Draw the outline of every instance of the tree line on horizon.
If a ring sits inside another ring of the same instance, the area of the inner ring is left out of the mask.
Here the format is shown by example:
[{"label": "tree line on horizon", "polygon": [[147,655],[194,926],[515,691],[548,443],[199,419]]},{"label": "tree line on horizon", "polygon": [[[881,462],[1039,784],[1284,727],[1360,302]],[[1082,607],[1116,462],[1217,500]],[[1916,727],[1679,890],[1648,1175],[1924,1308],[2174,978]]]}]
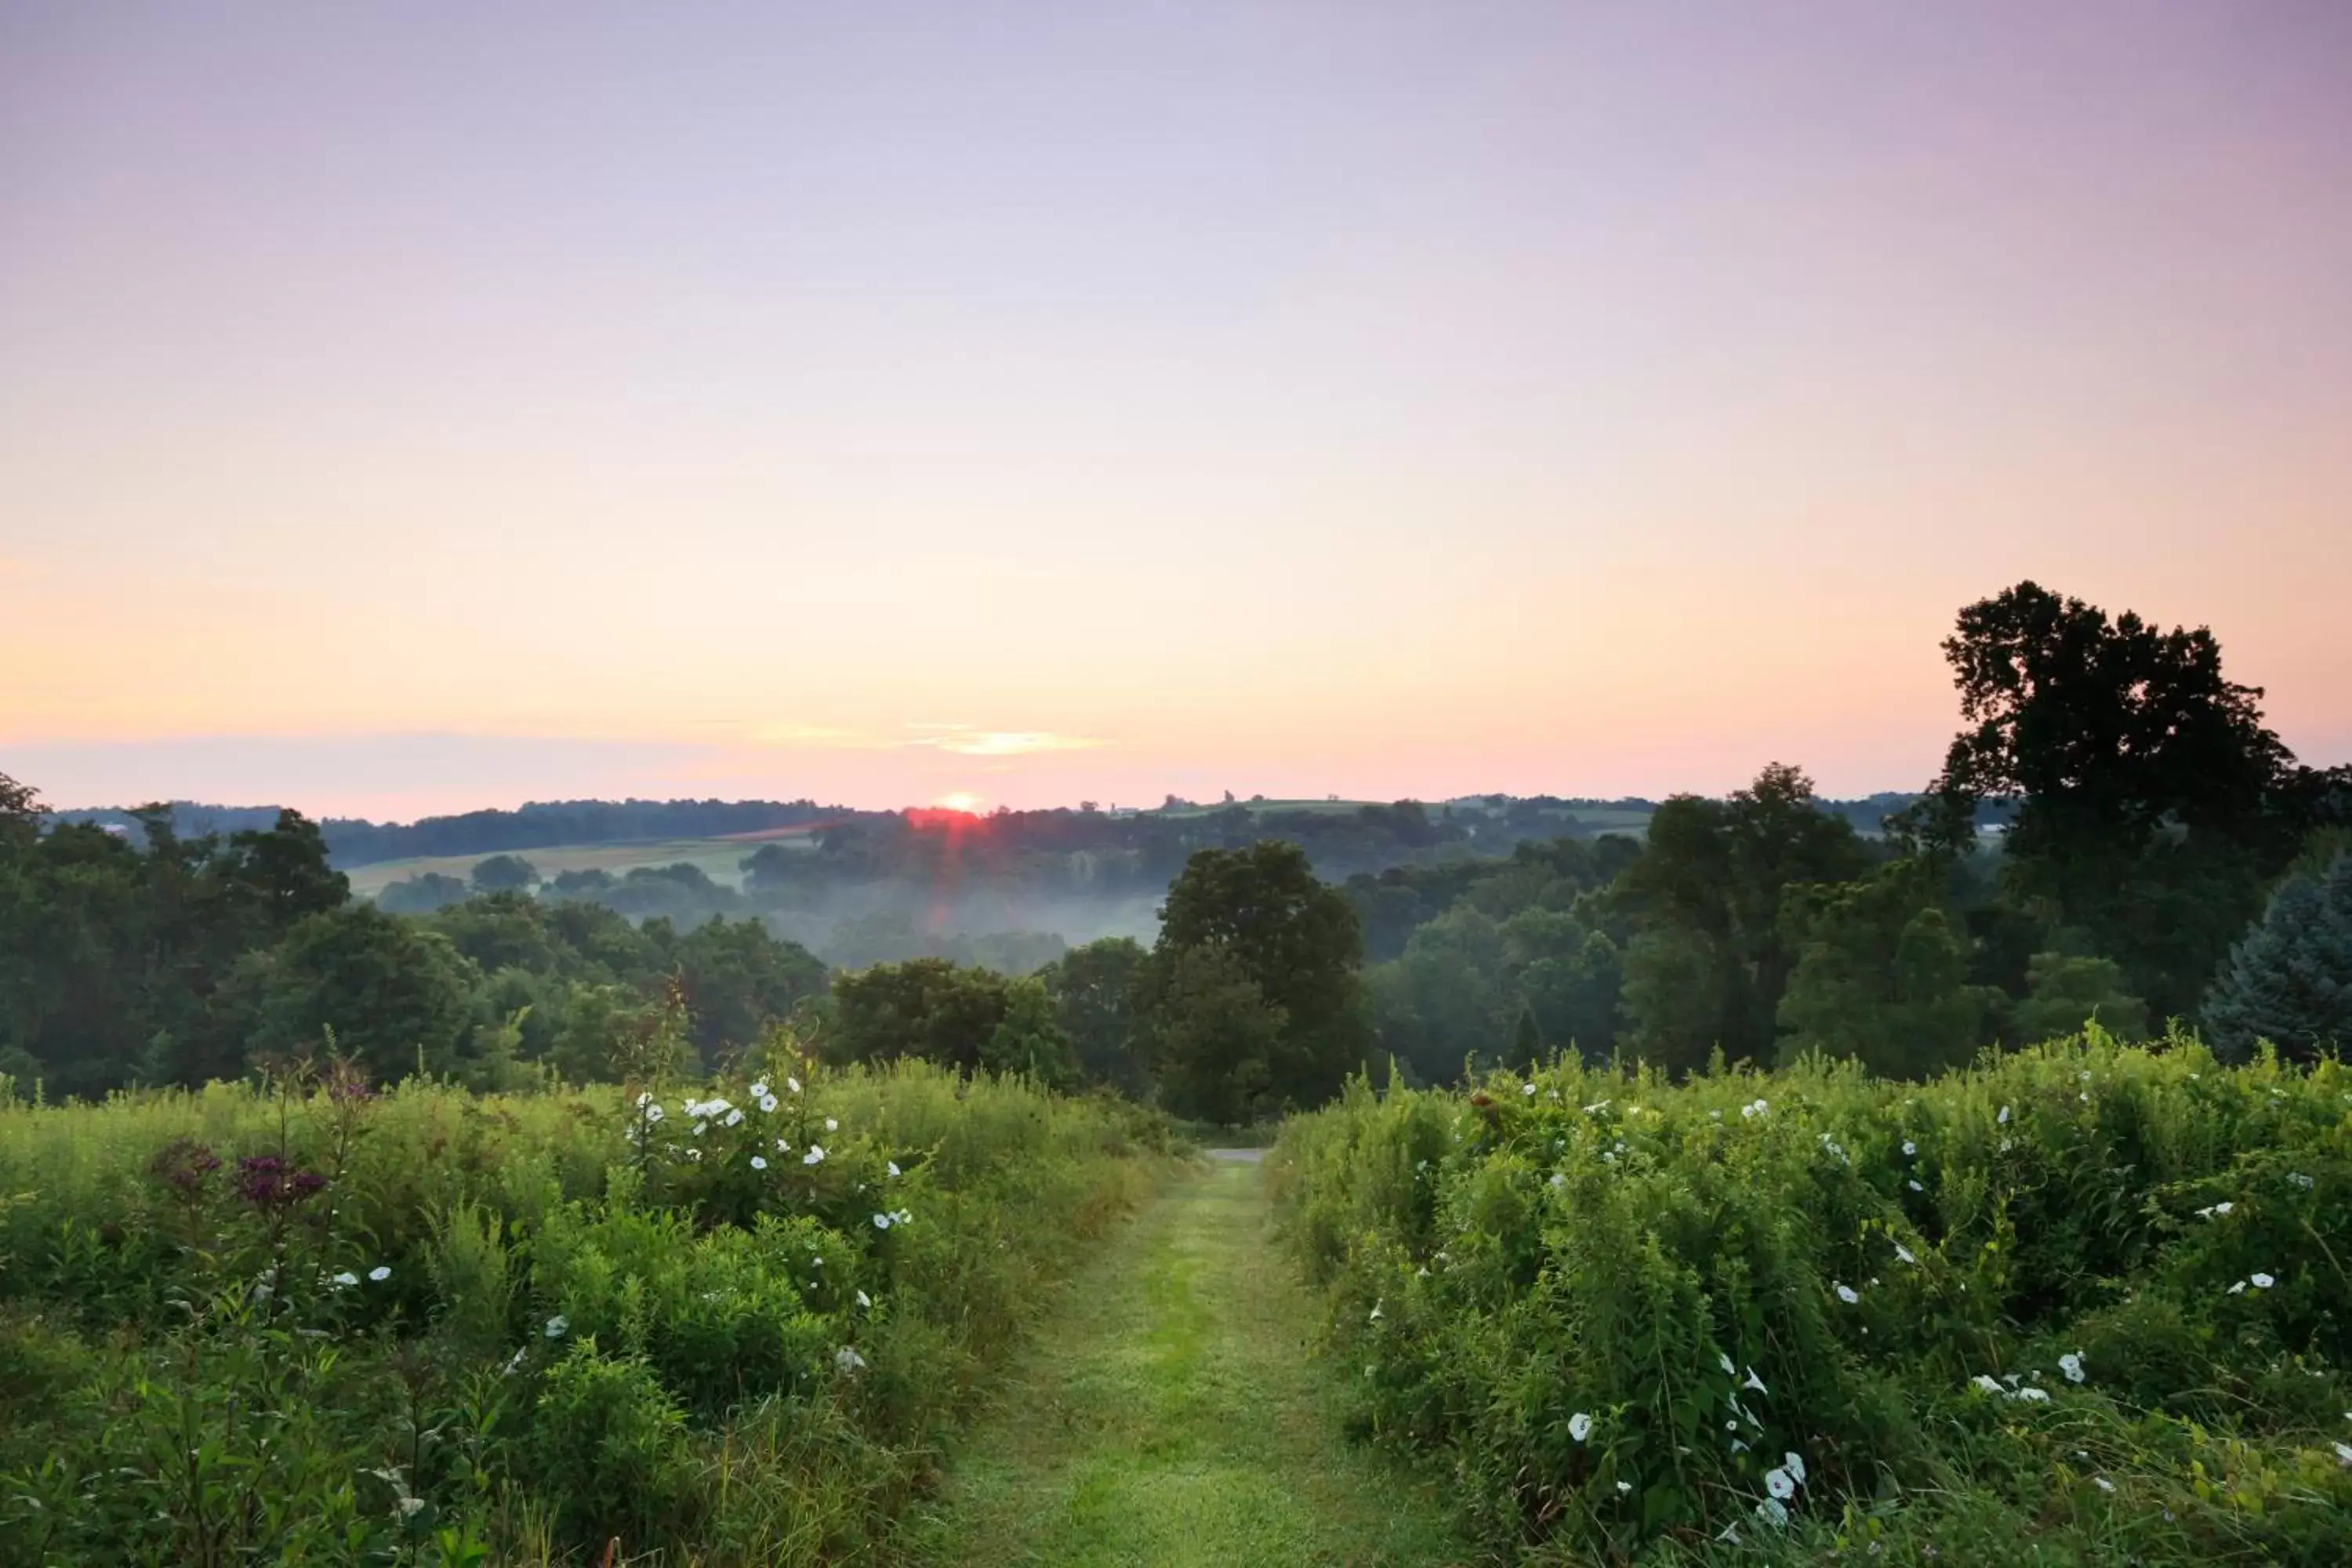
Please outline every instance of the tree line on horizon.
[{"label": "tree line on horizon", "polygon": [[[166,807],[139,813],[137,837],[83,822],[46,823],[29,789],[0,780],[0,1074],[62,1094],[238,1074],[253,1058],[332,1047],[384,1079],[420,1069],[494,1089],[608,1076],[631,1042],[683,1010],[694,1045],[712,1063],[781,1022],[841,1061],[914,1057],[1154,1097],[1178,1112],[1227,1123],[1320,1101],[1348,1073],[1384,1058],[1423,1082],[1566,1049],[1692,1072],[1717,1061],[1783,1062],[1816,1051],[1908,1078],[1964,1062],[1978,1049],[2101,1026],[2137,1036],[2181,1019],[2238,1058],[2263,1042],[2307,1057],[2352,1038],[2352,769],[2303,766],[2262,721],[2260,689],[2229,682],[2210,631],[2161,628],[2024,584],[1964,609],[1946,643],[1965,721],[1935,780],[1871,834],[1820,801],[1800,768],[1775,763],[1727,799],[1679,795],[1657,805],[1643,837],[1566,835],[1356,871],[1336,886],[1304,845],[1245,833],[1185,851],[1168,881],[1155,942],[1110,938],[994,966],[924,955],[835,973],[756,919],[635,920],[596,900],[551,895],[518,856],[486,858],[462,899],[413,916],[352,900],[319,826],[286,811],[266,826],[183,838]],[[877,877],[940,869],[917,826],[843,827],[830,849],[779,851],[801,864],[831,854]],[[1377,819],[1392,837],[1467,828],[1397,806]],[[1999,802],[2006,831],[1979,841],[1987,802]],[[1362,830],[1360,812],[1317,816]]]}]

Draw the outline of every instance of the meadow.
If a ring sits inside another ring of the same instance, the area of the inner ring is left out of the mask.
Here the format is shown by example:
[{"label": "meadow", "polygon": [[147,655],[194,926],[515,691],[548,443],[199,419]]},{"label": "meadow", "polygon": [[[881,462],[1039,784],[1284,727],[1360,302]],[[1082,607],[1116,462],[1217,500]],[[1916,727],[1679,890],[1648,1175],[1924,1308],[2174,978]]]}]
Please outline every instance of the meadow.
[{"label": "meadow", "polygon": [[[618,879],[637,868],[658,869],[679,864],[692,865],[718,884],[740,890],[743,860],[765,845],[776,842],[789,847],[810,845],[807,830],[782,830],[761,834],[700,838],[671,838],[553,846],[518,851],[543,877],[551,879],[565,872],[601,870]],[[353,866],[346,871],[354,897],[374,898],[394,881],[435,873],[466,880],[487,853],[404,858]]]},{"label": "meadow", "polygon": [[1817,1060],[1776,1072],[1714,1070],[1675,1084],[1654,1071],[1559,1065],[1456,1092],[1376,1091],[1360,1078],[1334,1107],[1292,1121],[1269,1165],[1288,1240],[1323,1293],[1325,1349],[1354,1386],[1361,1428],[1444,1470],[1487,1546],[1519,1562],[1780,1562],[2342,1564],[2352,1546],[2352,1076],[2339,1064],[2224,1066],[2189,1037],[2130,1048],[2095,1032],[1912,1084]]},{"label": "meadow", "polygon": [[785,1564],[843,1561],[872,1551],[930,1479],[985,1371],[1021,1338],[1038,1292],[1159,1180],[1171,1146],[1164,1121],[1108,1098],[1078,1100],[918,1064],[828,1071],[774,1049],[726,1079],[485,1097],[420,1080],[381,1091],[332,1068],[52,1107],[0,1098],[0,1542],[8,1563]]}]

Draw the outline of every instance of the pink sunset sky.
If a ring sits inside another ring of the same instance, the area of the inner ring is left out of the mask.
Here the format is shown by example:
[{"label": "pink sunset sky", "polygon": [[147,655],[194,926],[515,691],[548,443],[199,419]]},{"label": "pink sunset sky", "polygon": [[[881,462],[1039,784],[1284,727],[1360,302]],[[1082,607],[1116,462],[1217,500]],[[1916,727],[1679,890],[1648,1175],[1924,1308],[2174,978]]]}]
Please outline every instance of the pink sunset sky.
[{"label": "pink sunset sky", "polygon": [[1958,606],[2023,578],[2167,622],[2208,623],[2305,762],[2352,757],[2352,6],[2324,0],[1580,5],[1271,0],[805,5],[29,3],[0,10],[0,767],[63,806],[178,796],[384,817],[583,795],[808,796],[853,804],[1156,802],[1161,795],[1720,792],[1776,757],[1806,765],[1831,794],[1918,786],[1958,722],[1937,644]]}]

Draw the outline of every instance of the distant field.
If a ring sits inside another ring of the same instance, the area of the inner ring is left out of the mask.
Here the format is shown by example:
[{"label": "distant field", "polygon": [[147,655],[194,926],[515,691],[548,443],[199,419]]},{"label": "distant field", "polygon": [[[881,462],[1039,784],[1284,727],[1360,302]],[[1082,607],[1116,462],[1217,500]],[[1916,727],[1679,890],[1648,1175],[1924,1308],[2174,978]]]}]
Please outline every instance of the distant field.
[{"label": "distant field", "polygon": [[[636,841],[533,848],[516,852],[547,879],[570,870],[602,869],[618,877],[638,867],[665,867],[681,862],[693,864],[722,885],[740,888],[740,862],[765,844],[806,841],[805,829],[794,835],[765,834],[753,838],[734,837]],[[347,872],[354,895],[373,898],[392,882],[432,871],[465,879],[487,854],[404,858],[351,868]]]},{"label": "distant field", "polygon": [[[1230,803],[1257,813],[1280,812],[1350,813],[1367,805],[1390,804],[1385,802],[1316,799],[1267,799]],[[1136,815],[1180,818],[1202,816],[1231,809],[1228,803],[1220,801],[1170,809],[1150,808]]]}]

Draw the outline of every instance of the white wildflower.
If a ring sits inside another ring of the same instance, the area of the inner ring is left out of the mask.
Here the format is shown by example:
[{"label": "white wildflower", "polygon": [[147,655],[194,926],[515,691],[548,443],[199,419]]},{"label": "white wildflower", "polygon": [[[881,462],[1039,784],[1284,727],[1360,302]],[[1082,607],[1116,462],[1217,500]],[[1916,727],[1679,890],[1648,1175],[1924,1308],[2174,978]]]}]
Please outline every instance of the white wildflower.
[{"label": "white wildflower", "polygon": [[692,1130],[693,1135],[699,1136],[707,1132],[709,1124],[707,1120],[696,1121]]},{"label": "white wildflower", "polygon": [[1796,1483],[1788,1471],[1779,1467],[1768,1471],[1764,1479],[1768,1491],[1776,1499],[1785,1500],[1793,1496],[1797,1489]]},{"label": "white wildflower", "polygon": [[2250,1276],[2252,1285],[2257,1289],[2266,1289],[2271,1288],[2275,1282],[2273,1276],[2266,1272],[2258,1271]]},{"label": "white wildflower", "polygon": [[872,1216],[872,1223],[877,1230],[887,1230],[893,1222],[891,1215],[877,1212]]},{"label": "white wildflower", "polygon": [[1998,1395],[2006,1393],[2000,1381],[1989,1374],[1978,1374],[1972,1381],[1973,1386],[1988,1394]]},{"label": "white wildflower", "polygon": [[389,1266],[380,1265],[370,1270],[368,1279],[376,1282],[383,1282],[390,1278],[392,1271]]},{"label": "white wildflower", "polygon": [[902,1174],[900,1168],[894,1161],[886,1163],[887,1173],[889,1177],[896,1178]]},{"label": "white wildflower", "polygon": [[837,1350],[835,1359],[836,1367],[844,1375],[852,1374],[865,1367],[866,1363],[864,1358],[852,1347],[845,1346]]},{"label": "white wildflower", "polygon": [[2242,1279],[2227,1289],[2227,1294],[2235,1295],[2242,1294],[2247,1289],[2247,1281]]},{"label": "white wildflower", "polygon": [[825,1130],[829,1132],[837,1131],[840,1126],[837,1119],[827,1117],[824,1123]]},{"label": "white wildflower", "polygon": [[2335,1441],[2333,1446],[2340,1465],[2352,1466],[2352,1446],[2340,1441]]},{"label": "white wildflower", "polygon": [[893,1212],[891,1216],[896,1224],[902,1226],[911,1223],[912,1217],[911,1211],[904,1208]]},{"label": "white wildflower", "polygon": [[759,1155],[752,1155],[750,1161],[751,1167],[756,1171],[762,1171],[768,1168],[768,1163],[764,1156]]},{"label": "white wildflower", "polygon": [[1549,1177],[1549,1184],[1556,1190],[1563,1189],[1567,1184],[1567,1178],[1564,1173],[1555,1172]]},{"label": "white wildflower", "polygon": [[1737,1364],[1727,1353],[1718,1352],[1719,1363],[1726,1375],[1737,1376]]},{"label": "white wildflower", "polygon": [[769,1098],[769,1085],[763,1080],[754,1082],[750,1086],[749,1093],[755,1100]]},{"label": "white wildflower", "polygon": [[2081,1353],[2077,1352],[2062,1355],[2057,1359],[2060,1369],[2068,1381],[2079,1384],[2086,1380]]},{"label": "white wildflower", "polygon": [[1742,1385],[1759,1393],[1769,1393],[1765,1384],[1751,1366],[1747,1370],[1747,1376]]},{"label": "white wildflower", "polygon": [[2303,1190],[2311,1190],[2315,1184],[2315,1179],[2307,1174],[2300,1173],[2289,1173],[2285,1178],[2288,1183]]},{"label": "white wildflower", "polygon": [[859,1307],[863,1309],[870,1309],[872,1305],[871,1300],[866,1292],[861,1289],[856,1292],[856,1299]]},{"label": "white wildflower", "polygon": [[759,1099],[760,1108],[766,1112],[773,1112],[780,1107],[780,1100],[772,1094],[763,1094]]},{"label": "white wildflower", "polygon": [[2013,1397],[2019,1400],[2031,1403],[2048,1402],[2051,1396],[2045,1390],[2036,1386],[2028,1386],[2018,1389]]},{"label": "white wildflower", "polygon": [[2105,1492],[2113,1493],[2116,1489],[2115,1484],[2105,1477],[2094,1477],[2094,1483]]},{"label": "white wildflower", "polygon": [[2011,1108],[2005,1104],[1999,1112],[1997,1119],[1998,1124],[2006,1125],[2010,1122],[2011,1116]]},{"label": "white wildflower", "polygon": [[745,1119],[744,1112],[740,1109],[732,1109],[728,1113],[722,1124],[730,1128],[740,1124]]},{"label": "white wildflower", "polygon": [[645,1107],[644,1111],[645,1120],[649,1122],[656,1123],[664,1120],[666,1112],[660,1103],[653,1103]]},{"label": "white wildflower", "polygon": [[551,1317],[545,1322],[542,1331],[545,1338],[553,1339],[563,1337],[568,1331],[569,1326],[568,1318],[561,1313]]},{"label": "white wildflower", "polygon": [[1786,1526],[1790,1517],[1786,1504],[1777,1498],[1768,1498],[1758,1504],[1755,1512],[1759,1519],[1777,1526]]},{"label": "white wildflower", "polygon": [[1895,1247],[1895,1252],[1899,1260],[1907,1265],[1916,1265],[1917,1258],[1903,1245],[1897,1242]]},{"label": "white wildflower", "polygon": [[1834,1292],[1843,1302],[1849,1305],[1858,1304],[1859,1294],[1841,1281],[1833,1285]]},{"label": "white wildflower", "polygon": [[1915,1141],[1906,1140],[1902,1145],[1902,1152],[1906,1156],[1915,1156],[1916,1152],[1916,1145]]},{"label": "white wildflower", "polygon": [[1804,1485],[1807,1478],[1806,1468],[1801,1457],[1793,1451],[1784,1452],[1784,1467],[1799,1486]]},{"label": "white wildflower", "polygon": [[339,1288],[346,1288],[355,1286],[359,1283],[359,1278],[355,1273],[346,1270],[334,1275],[332,1282]]},{"label": "white wildflower", "polygon": [[812,1144],[802,1158],[804,1165],[814,1166],[822,1163],[826,1156],[825,1152],[821,1146]]},{"label": "white wildflower", "polygon": [[789,1091],[796,1094],[802,1092],[802,1086],[797,1078],[788,1075],[786,1080],[787,1087]]},{"label": "white wildflower", "polygon": [[1522,1092],[1524,1096],[1532,1097],[1538,1092],[1538,1085],[1532,1082],[1528,1082],[1523,1086]]},{"label": "white wildflower", "polygon": [[1569,1426],[1569,1432],[1572,1440],[1580,1444],[1586,1442],[1593,1427],[1593,1417],[1588,1413],[1579,1412],[1572,1415]]}]

